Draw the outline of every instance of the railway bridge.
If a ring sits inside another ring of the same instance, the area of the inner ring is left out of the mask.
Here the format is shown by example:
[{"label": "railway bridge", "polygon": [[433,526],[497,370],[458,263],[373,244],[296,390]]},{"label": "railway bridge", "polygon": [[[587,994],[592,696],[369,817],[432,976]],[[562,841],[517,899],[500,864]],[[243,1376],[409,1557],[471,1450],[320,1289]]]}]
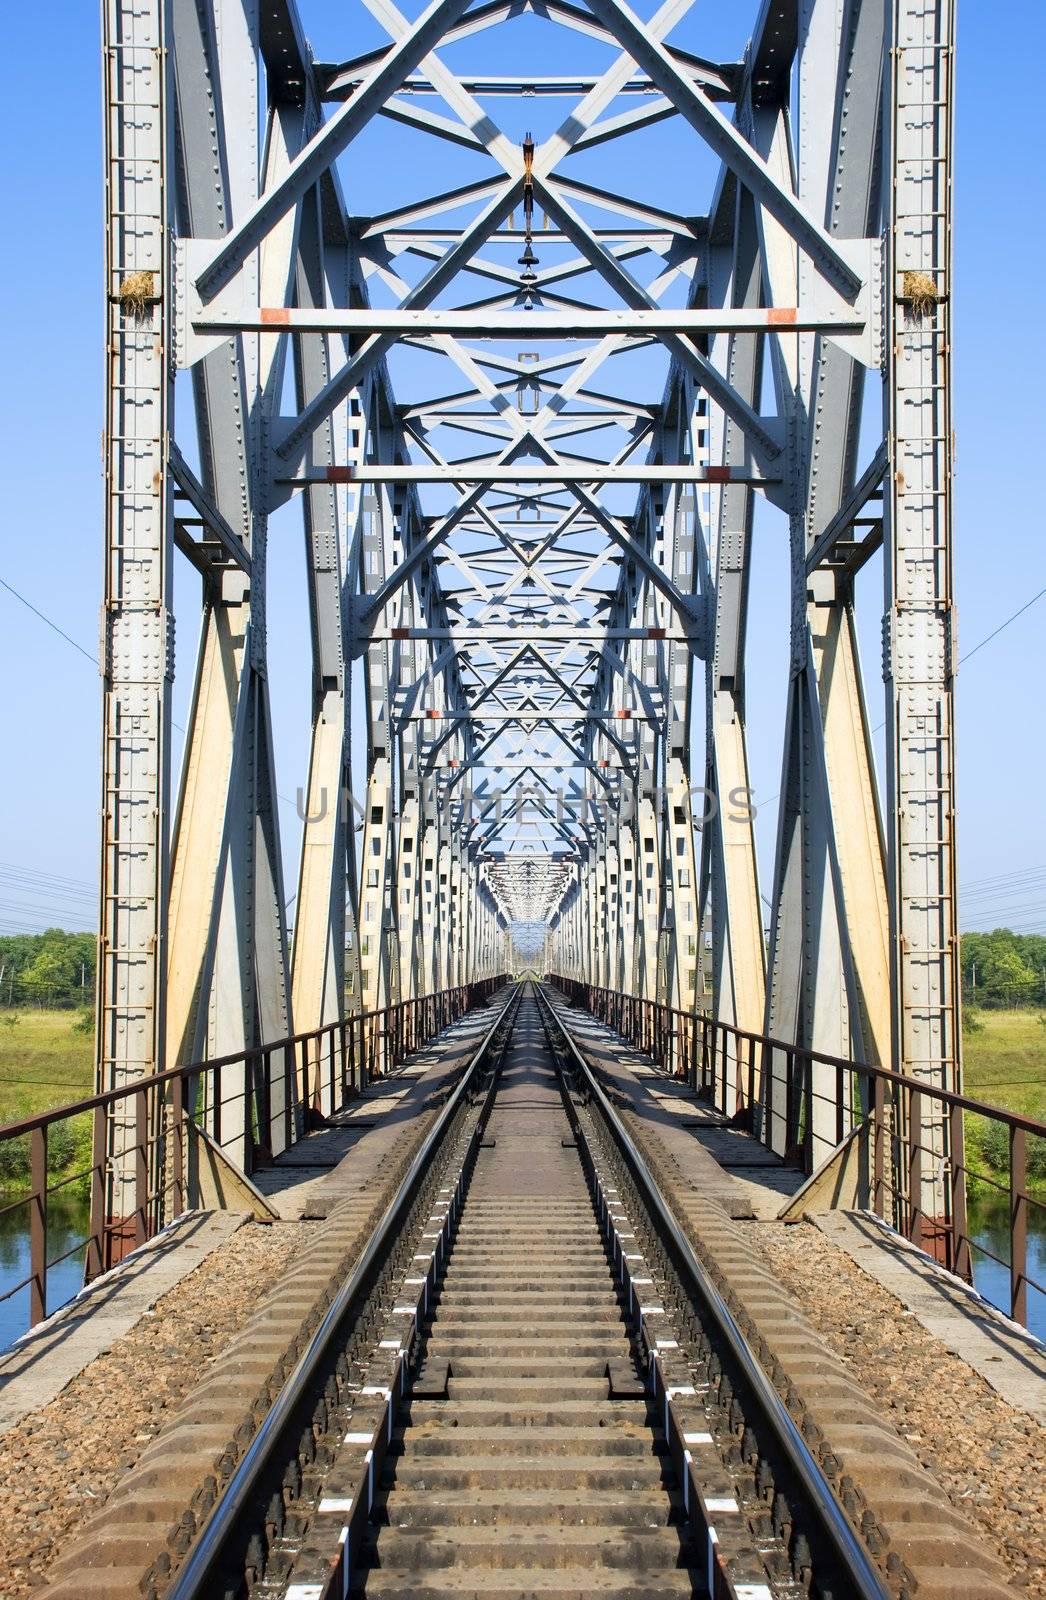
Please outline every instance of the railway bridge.
[{"label": "railway bridge", "polygon": [[[1026,1325],[1043,1292],[1028,1264],[1029,1157],[1046,1128],[963,1096],[956,865],[951,373],[953,0],[762,0],[751,16],[669,0],[640,13],[621,0],[351,0],[102,0],[106,238],[102,826],[95,1095],[0,1132],[30,1140],[28,1334],[0,1363],[0,1449],[11,1461],[7,1595],[198,1597],[470,1596],[969,1597],[1046,1594],[1041,1465],[1046,1359]],[[269,626],[288,602],[266,588],[270,545],[296,540],[303,556],[310,683],[307,773],[286,805]],[[972,1289],[963,1122],[972,1110],[1004,1123],[1010,1156],[1002,1312]],[[764,800],[749,780],[747,687],[775,665],[785,718],[780,793]],[[49,1216],[71,1181],[90,1190],[83,1292],[59,1311]],[[776,657],[748,627],[750,593],[771,546],[784,647]],[[87,1170],[55,1178],[56,1128],[89,1114],[93,1135]],[[857,636],[865,610],[881,628],[881,660],[866,691]],[[776,814],[772,872],[759,878],[758,817]],[[195,661],[173,626],[199,603]],[[184,730],[174,724],[175,670],[191,687]]]}]

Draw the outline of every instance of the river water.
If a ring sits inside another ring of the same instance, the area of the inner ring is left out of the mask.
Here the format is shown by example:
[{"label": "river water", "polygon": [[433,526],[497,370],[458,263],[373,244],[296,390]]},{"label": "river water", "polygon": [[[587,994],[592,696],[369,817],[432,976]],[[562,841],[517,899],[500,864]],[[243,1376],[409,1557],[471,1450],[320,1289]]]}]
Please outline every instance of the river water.
[{"label": "river water", "polygon": [[[1008,1202],[1005,1196],[970,1198],[969,1209],[971,1239],[1004,1262],[1009,1260]],[[29,1237],[25,1207],[0,1219],[0,1293],[27,1276],[29,1269]],[[84,1239],[88,1228],[88,1203],[71,1198],[60,1205],[52,1201],[48,1226],[48,1260],[64,1254]],[[974,1283],[980,1294],[1009,1314],[1009,1270],[974,1248]],[[83,1249],[78,1249],[48,1273],[48,1311],[55,1311],[73,1297],[82,1285]],[[27,1286],[0,1303],[0,1350],[6,1349],[29,1325],[29,1292]],[[1028,1242],[1028,1276],[1046,1284],[1046,1213],[1033,1207],[1029,1221]],[[1046,1342],[1046,1295],[1028,1289],[1028,1321],[1031,1331]]]},{"label": "river water", "polygon": [[[72,1250],[72,1254],[49,1270],[47,1277],[48,1312],[52,1312],[69,1301],[79,1290],[83,1283],[84,1249],[75,1247],[86,1238],[89,1225],[89,1207],[87,1201],[69,1197],[60,1203],[53,1199],[49,1207],[48,1223],[47,1260],[54,1260]],[[28,1207],[20,1207],[0,1219],[0,1294],[26,1277],[30,1270]],[[0,1350],[6,1349],[29,1325],[29,1290],[27,1286],[0,1302]]]},{"label": "river water", "polygon": [[[1010,1309],[1009,1244],[1009,1199],[1004,1195],[970,1197],[968,1204],[968,1219],[974,1259],[973,1266],[975,1287],[985,1298],[1008,1314]],[[1046,1284],[1046,1212],[1040,1207],[1029,1207],[1026,1275],[1037,1283]],[[1027,1293],[1027,1321],[1030,1331],[1046,1343],[1046,1294],[1029,1287]],[[978,1243],[1000,1261],[993,1260],[975,1248]]]}]

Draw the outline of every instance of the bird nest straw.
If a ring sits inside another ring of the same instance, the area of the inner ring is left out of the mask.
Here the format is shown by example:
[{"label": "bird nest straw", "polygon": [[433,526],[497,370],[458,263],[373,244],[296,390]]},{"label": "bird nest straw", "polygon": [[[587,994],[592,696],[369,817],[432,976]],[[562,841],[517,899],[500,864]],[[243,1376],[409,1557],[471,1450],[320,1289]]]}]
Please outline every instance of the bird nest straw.
[{"label": "bird nest straw", "polygon": [[121,285],[119,298],[124,311],[139,321],[143,318],[149,306],[156,301],[155,284],[155,274],[148,270],[138,270],[127,275]]},{"label": "bird nest straw", "polygon": [[908,270],[903,273],[902,284],[902,298],[908,305],[913,316],[920,318],[931,314],[937,305],[939,297],[934,279],[924,271]]}]

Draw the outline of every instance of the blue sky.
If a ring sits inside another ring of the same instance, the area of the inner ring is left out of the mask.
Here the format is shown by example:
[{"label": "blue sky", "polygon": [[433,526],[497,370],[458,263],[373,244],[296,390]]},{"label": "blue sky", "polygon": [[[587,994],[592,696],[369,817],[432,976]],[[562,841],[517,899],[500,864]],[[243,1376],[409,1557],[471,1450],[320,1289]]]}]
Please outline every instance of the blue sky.
[{"label": "blue sky", "polygon": [[[0,408],[9,482],[0,521],[0,575],[92,656],[96,652],[101,581],[101,149],[97,7],[61,0],[51,8],[46,63],[51,92],[41,95],[39,16],[16,7],[7,22],[0,123],[7,158],[4,183]],[[1043,185],[1038,163],[1040,72],[1046,29],[1041,6],[1017,0],[1004,9],[960,0],[956,174],[955,388],[956,460],[956,576],[961,652],[969,651],[1046,584],[1040,494],[1042,325],[1028,313],[1044,256]],[[99,682],[94,666],[0,587],[0,682],[9,766],[0,801],[0,928],[91,925],[97,850]],[[1042,694],[1046,671],[1046,597],[984,648],[960,671],[958,736],[960,876],[964,885],[1032,870],[1044,864]],[[786,532],[779,518],[762,517],[757,528],[749,651],[750,751],[755,794],[769,797],[778,789],[787,625]],[[308,682],[301,527],[286,513],[274,521],[271,547],[271,678],[280,789],[289,796],[303,779],[307,750]],[[615,186],[686,212],[706,209],[712,166],[691,135],[668,123],[652,133],[640,164],[615,169]],[[413,164],[414,136],[384,121],[359,140],[344,176],[353,209],[380,210],[434,186]],[[337,59],[380,41],[376,24],[344,0],[301,0],[306,27],[319,58]],[[702,54],[727,60],[741,49],[750,8],[698,2],[673,39]],[[881,566],[875,561],[860,580],[861,640],[874,722],[881,720],[880,636]],[[1046,891],[1029,886],[1022,899],[986,892],[971,899],[971,926],[1012,918],[1015,925],[1046,928]],[[183,721],[195,640],[196,581],[179,560],[176,714]],[[524,19],[505,40],[515,68],[549,70],[535,25]],[[530,112],[498,100],[490,107],[517,140],[528,118],[539,135],[552,111],[537,101]],[[593,152],[577,176],[606,177],[623,145]],[[772,807],[766,808],[759,833],[764,889],[772,873]],[[297,821],[290,806],[283,813],[288,866],[296,860]],[[478,44],[446,52],[451,67],[479,64]],[[586,60],[598,71],[607,53],[586,43]]]}]

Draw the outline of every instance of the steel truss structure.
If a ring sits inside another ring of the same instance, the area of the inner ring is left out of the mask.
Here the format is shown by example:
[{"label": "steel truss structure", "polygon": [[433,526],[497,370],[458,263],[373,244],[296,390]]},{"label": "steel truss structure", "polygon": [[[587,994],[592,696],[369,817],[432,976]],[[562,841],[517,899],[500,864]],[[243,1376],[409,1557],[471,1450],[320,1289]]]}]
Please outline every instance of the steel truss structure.
[{"label": "steel truss structure", "polygon": [[[742,58],[719,63],[673,42],[692,0],[667,0],[641,19],[625,0],[436,0],[409,17],[391,0],[363,0],[384,42],[355,52],[348,9],[344,61],[314,61],[291,0],[106,0],[108,412],[100,1087],[270,1039],[501,970],[510,933],[520,959],[686,1009],[704,1004],[740,1028],[957,1085],[959,1042],[954,846],[949,378],[952,0],[765,0]],[[312,740],[292,941],[288,936],[269,704],[265,587],[268,520],[292,501],[304,521],[312,652]],[[746,618],[758,498],[788,521],[791,580],[786,734],[768,939],[764,932],[746,744]],[[887,578],[883,654],[888,722],[885,837],[855,638],[854,576],[880,546]],[[378,117],[400,124],[441,154],[419,162],[416,196],[375,216],[350,211],[356,142]],[[589,152],[626,149],[669,118],[679,127],[678,209],[577,174]],[[175,552],[199,572],[203,622],[177,802],[169,752]],[[513,26],[549,30],[551,75],[513,77]],[[720,164],[705,212],[690,189],[688,149]],[[865,391],[883,404],[880,447],[861,450]],[[832,1087],[813,1134],[827,1152],[837,1140]],[[425,188],[464,149],[470,181]],[[485,66],[464,72],[447,64],[461,45]],[[224,1086],[247,1119],[254,1085]],[[512,132],[522,97],[536,134]],[[711,939],[711,996],[701,968]]]}]

